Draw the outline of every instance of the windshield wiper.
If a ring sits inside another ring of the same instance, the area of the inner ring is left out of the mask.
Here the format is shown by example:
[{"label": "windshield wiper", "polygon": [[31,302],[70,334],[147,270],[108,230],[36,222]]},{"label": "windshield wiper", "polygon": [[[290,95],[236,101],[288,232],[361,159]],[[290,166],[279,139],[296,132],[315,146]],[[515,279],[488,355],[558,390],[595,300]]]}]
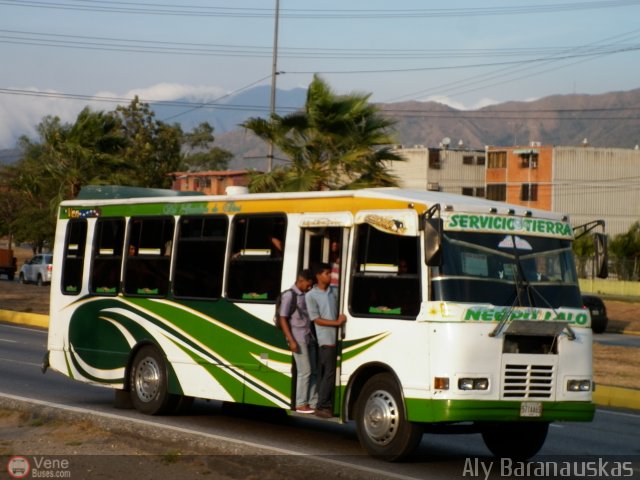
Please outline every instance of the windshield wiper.
[{"label": "windshield wiper", "polygon": [[[534,295],[540,298],[544,304],[553,311],[556,318],[558,317],[558,313],[551,303],[537,290],[525,276],[521,261],[516,246],[515,238],[512,237],[513,252],[515,263],[515,270],[513,278],[515,284],[516,294],[514,301],[496,327],[489,335],[491,338],[497,336],[508,322],[516,304],[521,307],[529,306],[530,312],[535,306]],[[575,333],[567,323],[566,327],[569,340],[575,340],[576,336]],[[527,304],[523,303],[522,295],[526,295]]]}]

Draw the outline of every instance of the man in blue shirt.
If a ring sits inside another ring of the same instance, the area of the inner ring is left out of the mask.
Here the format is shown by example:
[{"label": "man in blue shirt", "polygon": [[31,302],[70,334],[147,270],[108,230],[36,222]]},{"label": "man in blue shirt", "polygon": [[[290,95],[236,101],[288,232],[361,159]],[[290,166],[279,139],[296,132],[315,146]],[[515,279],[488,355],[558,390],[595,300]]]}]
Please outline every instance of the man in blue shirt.
[{"label": "man in blue shirt", "polygon": [[316,285],[305,296],[309,317],[315,324],[317,338],[319,347],[318,370],[318,400],[315,415],[322,418],[329,418],[333,416],[332,400],[335,383],[337,351],[336,349],[338,328],[346,322],[345,314],[338,314],[338,302],[336,289],[330,286],[331,280],[331,266],[327,264],[320,264],[314,270]]},{"label": "man in blue shirt", "polygon": [[[309,270],[303,270],[298,275],[295,283],[288,292],[283,293],[278,314],[281,327],[294,358],[297,372],[296,381],[296,392],[295,411],[299,413],[313,413],[317,402],[316,377],[316,362],[317,352],[316,339],[313,333],[310,319],[306,308],[305,295],[313,284],[313,276]],[[289,319],[294,300],[297,306]]]}]

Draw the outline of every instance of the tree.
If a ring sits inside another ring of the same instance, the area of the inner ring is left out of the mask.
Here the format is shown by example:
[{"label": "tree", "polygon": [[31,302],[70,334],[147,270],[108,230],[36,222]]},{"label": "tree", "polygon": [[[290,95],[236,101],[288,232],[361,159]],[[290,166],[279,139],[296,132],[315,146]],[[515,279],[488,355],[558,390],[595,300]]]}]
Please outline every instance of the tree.
[{"label": "tree", "polygon": [[131,184],[144,187],[165,188],[170,187],[169,173],[178,171],[181,160],[180,154],[182,135],[182,130],[178,124],[169,125],[155,119],[155,115],[148,104],[140,102],[137,95],[127,107],[117,106],[114,116],[118,119],[125,141],[125,145],[121,154],[126,163],[133,169],[134,173]]},{"label": "tree", "polygon": [[45,244],[53,240],[55,225],[55,208],[57,204],[51,200],[57,193],[58,189],[50,179],[49,175],[44,175],[39,156],[32,151],[30,156],[23,157],[17,164],[4,167],[2,173],[3,182],[8,188],[8,195],[11,199],[11,206],[20,214],[7,216],[9,223],[9,228],[17,243],[30,242],[34,251],[42,251]]},{"label": "tree", "polygon": [[577,265],[576,265],[579,277],[583,278],[587,278],[587,262],[594,254],[595,250],[593,236],[591,235],[583,235],[576,239],[572,244],[572,248],[576,261]]},{"label": "tree", "polygon": [[148,104],[141,103],[137,97],[127,106],[120,106],[111,112],[93,111],[87,107],[80,112],[74,123],[64,123],[56,116],[45,116],[37,127],[38,139],[21,138],[18,142],[23,155],[15,165],[0,168],[0,190],[2,194],[0,205],[0,232],[12,233],[18,241],[31,241],[35,250],[41,250],[45,243],[53,240],[56,214],[60,200],[76,198],[82,186],[89,184],[116,184],[149,187],[168,187],[170,183],[169,173],[178,170],[182,159],[181,152],[183,140],[191,149],[207,147],[209,151],[202,152],[206,158],[195,158],[193,162],[211,166],[214,158],[218,165],[223,165],[230,154],[220,149],[211,148],[213,129],[205,123],[185,136],[178,125],[169,125],[156,120]]},{"label": "tree", "polygon": [[55,197],[59,200],[76,197],[82,185],[109,182],[119,178],[126,178],[129,174],[127,166],[119,155],[125,143],[116,118],[112,115],[93,111],[86,106],[79,114],[74,124],[61,124],[57,117],[45,117],[38,127],[41,142],[35,145],[27,139],[23,139],[22,146],[27,155],[39,156],[44,170],[51,176],[51,180],[59,185],[59,192]]},{"label": "tree", "polygon": [[347,95],[336,95],[320,77],[315,76],[308,90],[305,105],[302,111],[283,116],[273,114],[270,120],[254,117],[241,124],[266,142],[271,142],[291,161],[290,165],[277,167],[266,174],[252,177],[249,188],[253,191],[299,191],[360,188],[375,186],[392,186],[397,184],[397,179],[389,173],[385,162],[403,160],[390,151],[389,145],[394,142],[389,130],[395,122],[381,116],[378,108],[368,102],[370,95],[355,93]]},{"label": "tree", "polygon": [[4,166],[0,166],[0,236],[8,236],[8,247],[12,248],[14,232],[13,222],[15,222],[20,213],[20,200],[18,194],[11,188],[9,167]]},{"label": "tree", "polygon": [[638,278],[638,259],[640,256],[640,221],[636,221],[629,229],[626,233],[616,235],[609,245],[609,249],[615,258],[615,267],[619,277],[624,280]]},{"label": "tree", "polygon": [[183,150],[186,150],[182,158],[183,168],[189,171],[223,170],[227,169],[228,163],[233,157],[232,153],[216,146],[212,145],[215,139],[213,133],[214,129],[208,122],[203,122],[190,132],[185,134],[183,140]]}]

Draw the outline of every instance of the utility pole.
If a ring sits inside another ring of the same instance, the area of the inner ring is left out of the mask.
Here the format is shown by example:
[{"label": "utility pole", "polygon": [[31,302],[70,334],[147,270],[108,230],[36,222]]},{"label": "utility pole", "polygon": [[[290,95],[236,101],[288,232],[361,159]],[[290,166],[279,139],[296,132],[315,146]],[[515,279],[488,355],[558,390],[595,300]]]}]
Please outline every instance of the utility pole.
[{"label": "utility pole", "polygon": [[[274,38],[272,61],[272,77],[271,84],[270,107],[270,120],[271,122],[275,113],[276,99],[276,89],[277,65],[278,43],[279,19],[279,0],[276,0],[275,13]],[[270,172],[273,167],[274,149],[273,142],[269,141],[268,160],[268,171]]]}]

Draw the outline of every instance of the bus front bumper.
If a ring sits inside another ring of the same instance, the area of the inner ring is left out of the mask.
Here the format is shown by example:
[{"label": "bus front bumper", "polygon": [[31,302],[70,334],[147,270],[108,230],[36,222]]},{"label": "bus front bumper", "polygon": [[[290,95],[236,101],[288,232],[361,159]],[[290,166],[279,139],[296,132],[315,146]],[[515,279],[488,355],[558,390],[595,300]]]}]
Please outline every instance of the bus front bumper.
[{"label": "bus front bumper", "polygon": [[561,421],[576,421],[585,422],[592,421],[595,411],[595,404],[587,401],[571,402],[567,401],[551,402],[466,400],[440,400],[406,399],[407,415],[410,421],[425,423],[457,422],[514,421],[542,421],[546,422]]}]

